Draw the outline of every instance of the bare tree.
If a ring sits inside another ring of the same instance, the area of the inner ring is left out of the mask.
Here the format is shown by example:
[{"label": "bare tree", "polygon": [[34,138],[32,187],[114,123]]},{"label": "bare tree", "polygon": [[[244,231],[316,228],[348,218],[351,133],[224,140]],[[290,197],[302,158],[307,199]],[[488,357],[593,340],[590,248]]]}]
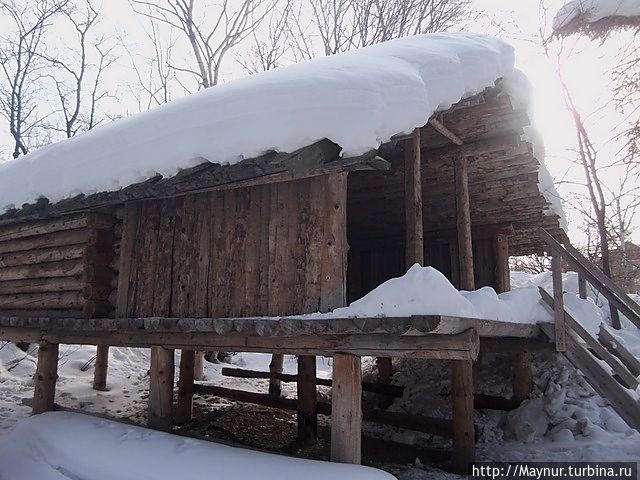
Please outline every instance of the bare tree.
[{"label": "bare tree", "polygon": [[204,0],[130,0],[135,12],[143,16],[160,23],[180,33],[188,42],[196,65],[179,66],[171,65],[172,69],[190,74],[196,77],[200,88],[207,88],[218,84],[223,60],[228,52],[251,34],[273,8],[275,3],[271,0],[243,0],[236,2],[225,0],[218,7],[206,4]]},{"label": "bare tree", "polygon": [[[54,83],[61,114],[63,118],[62,127],[51,123],[48,128],[63,133],[68,139],[81,131],[92,130],[101,120],[98,115],[98,103],[109,95],[101,86],[104,71],[116,60],[112,53],[114,46],[108,46],[105,37],[92,38],[91,34],[100,20],[100,14],[90,0],[86,0],[83,9],[73,6],[63,9],[62,13],[73,29],[78,44],[71,46],[69,55],[42,55],[55,68],[47,75]],[[95,57],[95,64],[91,61]]]},{"label": "bare tree", "polygon": [[0,49],[0,66],[4,80],[0,86],[0,112],[7,120],[14,145],[12,154],[14,158],[27,153],[34,132],[45,118],[37,113],[37,99],[40,83],[44,75],[42,55],[45,46],[43,40],[45,31],[50,24],[51,18],[60,13],[67,4],[67,0],[37,0],[22,4],[15,0],[1,0],[0,11],[11,20],[14,31],[2,37]]}]

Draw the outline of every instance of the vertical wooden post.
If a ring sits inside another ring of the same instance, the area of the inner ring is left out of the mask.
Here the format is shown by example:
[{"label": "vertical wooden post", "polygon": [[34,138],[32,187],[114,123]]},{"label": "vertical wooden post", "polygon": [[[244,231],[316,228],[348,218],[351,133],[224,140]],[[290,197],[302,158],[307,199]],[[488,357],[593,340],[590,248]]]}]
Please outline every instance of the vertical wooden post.
[{"label": "vertical wooden post", "polygon": [[406,267],[408,268],[415,263],[424,264],[423,217],[422,200],[421,173],[420,129],[415,129],[410,139],[405,141],[404,146],[405,188],[405,213],[406,235]]},{"label": "vertical wooden post", "polygon": [[[390,384],[393,373],[393,368],[392,359],[388,357],[378,357],[376,360],[378,371],[378,382],[381,384]],[[389,395],[379,394],[376,397],[377,403],[379,408],[386,409],[394,402],[394,397]]]},{"label": "vertical wooden post", "polygon": [[179,370],[178,390],[177,399],[175,421],[176,425],[183,425],[187,423],[191,420],[193,412],[193,403],[195,370],[194,365],[197,354],[194,350],[181,350],[181,356]]},{"label": "vertical wooden post", "polygon": [[37,414],[54,410],[55,400],[55,390],[56,382],[58,377],[57,373],[59,345],[45,342],[41,342],[39,346],[37,364],[35,376],[35,385],[32,409],[32,414]]},{"label": "vertical wooden post", "polygon": [[317,401],[316,378],[316,360],[315,356],[299,356],[297,360],[298,365],[297,378],[297,389],[298,409],[297,414],[298,440],[307,443],[315,441],[317,434]]},{"label": "vertical wooden post", "polygon": [[565,338],[566,332],[564,317],[563,288],[562,279],[562,260],[559,252],[553,251],[551,264],[552,272],[554,307],[555,333],[555,337],[556,351],[561,352],[566,351],[566,342]]},{"label": "vertical wooden post", "polygon": [[[283,370],[284,354],[277,354],[273,353],[271,359],[269,367],[270,374],[281,374]],[[281,380],[276,378],[272,376],[269,381],[269,395],[276,397],[281,397]]]},{"label": "vertical wooden post", "polygon": [[101,391],[107,391],[106,385],[108,368],[109,345],[98,345],[96,351],[96,355],[93,385],[93,389]]},{"label": "vertical wooden post", "polygon": [[470,464],[475,461],[475,432],[474,425],[472,360],[452,360],[452,367],[453,435],[453,453],[452,462],[454,471],[459,474],[468,473]]},{"label": "vertical wooden post", "polygon": [[587,284],[586,280],[582,274],[578,272],[578,282],[579,298],[584,299],[588,298],[587,297]]},{"label": "vertical wooden post", "polygon": [[501,234],[497,234],[494,238],[495,270],[496,292],[501,293],[506,292],[511,290],[510,279],[508,236]]},{"label": "vertical wooden post", "polygon": [[472,244],[468,179],[468,168],[469,160],[466,158],[458,158],[453,161],[454,166],[456,213],[456,219],[458,242],[458,249],[460,268],[460,287],[464,290],[475,290],[473,253]]},{"label": "vertical wooden post", "polygon": [[361,464],[361,433],[362,417],[361,394],[361,358],[351,355],[335,354],[333,358],[333,371],[331,433],[331,461],[335,462]]},{"label": "vertical wooden post", "polygon": [[530,397],[533,387],[532,362],[532,353],[525,351],[523,351],[516,354],[515,357],[513,377],[513,385],[514,397],[518,402],[522,402]]},{"label": "vertical wooden post", "polygon": [[205,351],[198,351],[194,353],[193,366],[193,377],[195,380],[202,381],[204,380],[204,361]]},{"label": "vertical wooden post", "polygon": [[150,379],[148,407],[148,426],[154,429],[168,431],[172,430],[173,418],[173,395],[174,373],[174,351],[160,347],[155,346],[151,348],[151,358]]}]

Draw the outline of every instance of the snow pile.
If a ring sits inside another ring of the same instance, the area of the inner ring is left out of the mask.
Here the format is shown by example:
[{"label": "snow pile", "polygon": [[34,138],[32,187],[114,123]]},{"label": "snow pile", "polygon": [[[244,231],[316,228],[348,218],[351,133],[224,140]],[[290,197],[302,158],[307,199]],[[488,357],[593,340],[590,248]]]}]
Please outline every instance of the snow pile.
[{"label": "snow pile", "polygon": [[327,478],[347,478],[355,480],[389,480],[396,478],[385,472],[367,467],[316,461],[281,456],[172,435],[77,414],[57,412],[38,415],[22,421],[0,444],[0,477],[16,480],[24,479],[59,480],[73,478],[91,480],[107,479],[114,480],[138,480],[142,478],[198,480],[213,477],[240,480],[255,479],[258,471],[260,477],[269,479],[296,480],[303,478],[310,480],[323,480]]},{"label": "snow pile", "polygon": [[[551,276],[527,277],[527,281],[516,279],[517,288],[498,295],[492,287],[484,287],[474,291],[458,291],[441,272],[432,267],[424,267],[414,264],[404,276],[388,280],[360,299],[353,302],[347,307],[336,309],[326,314],[318,314],[302,315],[301,318],[332,318],[427,315],[445,315],[530,324],[553,322],[553,313],[541,299],[538,288],[539,284],[552,293]],[[569,291],[564,295],[567,308],[577,318],[587,318],[590,332],[602,322],[601,311],[591,299],[584,300],[577,298],[577,276],[575,282],[575,292]]]},{"label": "snow pile", "polygon": [[232,164],[273,150],[290,152],[326,138],[341,146],[345,156],[358,155],[374,149],[394,135],[408,132],[425,124],[434,111],[446,109],[463,98],[482,91],[513,71],[514,49],[502,40],[479,34],[452,33],[423,35],[396,40],[354,51],[314,60],[266,72],[206,90],[36,151],[24,157],[0,163],[0,211],[45,197],[53,203],[75,195],[117,190],[160,174],[169,178],[183,169],[208,161],[220,164]]},{"label": "snow pile", "polygon": [[587,23],[593,23],[604,18],[613,16],[632,17],[640,16],[640,0],[570,0],[561,7],[554,17],[552,27],[554,31],[560,30],[574,20],[578,18]]}]

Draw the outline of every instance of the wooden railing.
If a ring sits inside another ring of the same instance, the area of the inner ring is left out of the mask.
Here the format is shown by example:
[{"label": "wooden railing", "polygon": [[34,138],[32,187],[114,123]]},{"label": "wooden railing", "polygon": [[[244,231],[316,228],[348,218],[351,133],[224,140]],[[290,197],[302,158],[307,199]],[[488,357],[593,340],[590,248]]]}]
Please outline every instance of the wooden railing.
[{"label": "wooden railing", "polygon": [[603,272],[569,243],[562,245],[544,229],[539,229],[539,234],[551,249],[552,257],[552,266],[554,313],[556,325],[555,329],[556,345],[557,351],[565,351],[566,347],[565,337],[566,327],[564,319],[564,309],[562,293],[562,259],[578,273],[580,298],[587,298],[587,281],[601,294],[608,300],[612,314],[612,324],[619,329],[620,325],[616,325],[619,311],[625,315],[630,321],[640,328],[640,306],[635,302]]},{"label": "wooden railing", "polygon": [[562,260],[566,261],[578,274],[579,297],[587,299],[587,281],[607,299],[612,310],[612,319],[617,318],[618,310],[640,328],[640,306],[633,301],[596,266],[587,259],[570,244],[562,245],[547,232],[541,229],[539,234],[551,248],[552,260],[553,296],[541,287],[539,289],[543,301],[554,310],[555,325],[541,325],[542,329],[550,339],[555,340],[556,350],[563,353],[583,374],[591,386],[603,397],[607,399],[628,425],[640,432],[640,404],[633,393],[640,385],[640,361],[616,337],[614,332],[610,331],[606,325],[602,324],[597,338],[593,335],[564,308],[562,277]]}]

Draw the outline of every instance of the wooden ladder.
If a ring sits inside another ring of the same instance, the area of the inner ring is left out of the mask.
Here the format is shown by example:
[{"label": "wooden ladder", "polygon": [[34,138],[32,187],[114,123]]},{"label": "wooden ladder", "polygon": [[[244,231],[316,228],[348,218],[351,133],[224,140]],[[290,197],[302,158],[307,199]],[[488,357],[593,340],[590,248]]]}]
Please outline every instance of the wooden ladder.
[{"label": "wooden ladder", "polygon": [[553,296],[539,286],[540,293],[544,302],[554,310],[555,325],[541,325],[542,330],[556,345],[556,350],[564,355],[583,375],[596,392],[608,401],[614,409],[629,426],[640,431],[640,403],[634,391],[638,390],[640,373],[640,360],[636,357],[617,340],[613,332],[605,325],[601,324],[597,339],[590,333],[564,308],[561,265],[563,260],[579,273],[579,296],[585,300],[587,296],[586,283],[587,281],[606,298],[616,315],[619,309],[630,321],[640,328],[640,306],[629,298],[620,288],[595,265],[569,244],[561,245],[547,231],[540,229],[540,235],[551,248],[552,256]]}]

